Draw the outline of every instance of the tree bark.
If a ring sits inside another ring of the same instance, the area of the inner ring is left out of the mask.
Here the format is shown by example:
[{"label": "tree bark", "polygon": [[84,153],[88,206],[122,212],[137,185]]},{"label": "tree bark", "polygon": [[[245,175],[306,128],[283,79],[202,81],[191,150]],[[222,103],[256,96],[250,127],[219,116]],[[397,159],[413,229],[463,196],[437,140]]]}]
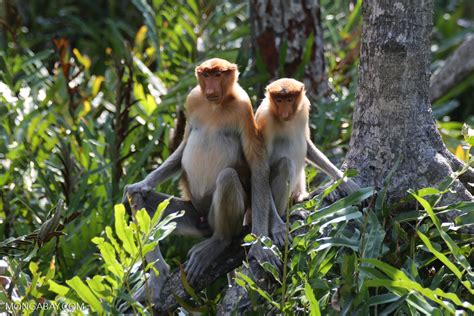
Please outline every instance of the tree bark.
[{"label": "tree bark", "polygon": [[[303,81],[309,94],[313,97],[326,95],[329,91],[323,52],[323,42],[319,0],[296,0],[292,1],[284,0],[273,1],[269,0],[250,0],[252,31],[254,45],[261,56],[271,78],[275,79],[279,77],[297,77],[297,70],[303,62],[303,56],[307,40],[312,36],[314,41],[311,49],[309,62],[304,67],[303,78],[295,78]],[[284,58],[284,64],[280,66],[280,59]],[[285,43],[287,45],[286,54],[284,48]]]},{"label": "tree bark", "polygon": [[[444,145],[435,124],[432,114],[429,96],[430,71],[430,38],[432,30],[432,19],[433,5],[431,0],[399,0],[394,2],[389,0],[366,0],[363,5],[363,28],[360,58],[357,102],[353,117],[353,128],[349,151],[346,157],[345,167],[357,169],[359,173],[357,179],[361,185],[373,185],[377,188],[381,188],[390,171],[400,162],[388,186],[388,202],[399,202],[407,196],[407,190],[435,186],[459,168],[459,161],[455,161]],[[454,188],[456,192],[447,194],[445,203],[456,200],[471,200],[472,196],[460,181],[456,181]]]}]

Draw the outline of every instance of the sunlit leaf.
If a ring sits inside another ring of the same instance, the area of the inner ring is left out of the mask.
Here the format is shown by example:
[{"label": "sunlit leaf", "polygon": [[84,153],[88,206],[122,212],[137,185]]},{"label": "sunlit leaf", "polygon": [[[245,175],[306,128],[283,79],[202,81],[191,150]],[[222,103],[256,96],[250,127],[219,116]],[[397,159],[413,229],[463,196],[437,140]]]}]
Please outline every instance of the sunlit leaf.
[{"label": "sunlit leaf", "polygon": [[70,280],[67,280],[66,283],[77,293],[80,298],[90,305],[91,308],[96,312],[100,314],[103,314],[103,308],[100,302],[97,297],[93,294],[89,287],[77,276],[76,276]]},{"label": "sunlit leaf", "polygon": [[81,54],[77,48],[74,48],[73,51],[73,53],[77,59],[84,67],[87,71],[89,69],[91,65],[91,61],[89,57]]},{"label": "sunlit leaf", "polygon": [[308,300],[310,304],[310,316],[320,316],[321,314],[318,301],[317,300],[311,287],[308,282],[305,282],[305,286],[304,289],[305,295]]}]

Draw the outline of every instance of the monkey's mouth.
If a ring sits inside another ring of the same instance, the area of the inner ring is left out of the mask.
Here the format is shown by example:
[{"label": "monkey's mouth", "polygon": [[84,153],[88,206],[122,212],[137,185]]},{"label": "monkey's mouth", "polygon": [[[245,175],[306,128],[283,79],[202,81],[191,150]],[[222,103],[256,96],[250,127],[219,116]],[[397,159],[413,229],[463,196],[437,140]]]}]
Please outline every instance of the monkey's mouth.
[{"label": "monkey's mouth", "polygon": [[208,96],[206,97],[208,101],[215,102],[217,102],[219,100],[219,96]]}]

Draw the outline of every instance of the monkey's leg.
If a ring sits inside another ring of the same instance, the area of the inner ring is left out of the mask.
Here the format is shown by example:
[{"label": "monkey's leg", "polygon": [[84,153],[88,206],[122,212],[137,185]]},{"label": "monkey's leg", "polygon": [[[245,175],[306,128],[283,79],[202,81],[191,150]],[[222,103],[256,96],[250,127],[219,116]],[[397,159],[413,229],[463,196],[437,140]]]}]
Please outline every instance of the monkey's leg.
[{"label": "monkey's leg", "polygon": [[[163,218],[170,214],[184,210],[185,214],[181,217],[175,219],[174,221],[177,225],[172,234],[200,236],[209,236],[210,232],[209,228],[203,227],[201,219],[202,215],[193,206],[191,202],[176,198],[171,198],[170,203],[164,211],[162,217]],[[168,277],[170,268],[164,259],[158,246],[146,255],[146,263],[155,262],[154,266],[159,272],[158,277],[152,270],[147,281],[147,286],[149,290],[150,297],[152,302],[156,301],[160,296],[163,285]],[[157,205],[171,196],[154,192],[150,192],[144,197],[145,207],[152,217],[156,211]],[[134,296],[136,300],[143,302],[148,299],[146,287],[142,286]]]},{"label": "monkey's leg", "polygon": [[221,253],[231,242],[233,237],[237,235],[241,232],[245,208],[245,203],[246,195],[237,173],[233,168],[226,168],[219,173],[216,183],[216,190],[214,193],[210,212],[208,217],[209,223],[213,229],[213,234],[210,238],[199,243],[192,247],[188,254],[189,260],[185,269],[187,273],[188,280],[192,283]]},{"label": "monkey's leg", "polygon": [[286,158],[281,158],[278,162],[271,166],[270,177],[272,194],[278,214],[282,217],[284,216],[286,209],[288,205],[288,201],[289,197],[292,192],[288,192],[288,184],[295,178],[296,168],[294,164],[290,159]]}]

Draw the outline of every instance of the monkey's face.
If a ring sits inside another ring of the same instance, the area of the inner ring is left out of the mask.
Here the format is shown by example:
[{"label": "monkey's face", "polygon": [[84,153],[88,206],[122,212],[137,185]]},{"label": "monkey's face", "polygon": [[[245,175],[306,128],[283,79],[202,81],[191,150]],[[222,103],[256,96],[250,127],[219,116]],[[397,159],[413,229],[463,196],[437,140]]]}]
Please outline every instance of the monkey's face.
[{"label": "monkey's face", "polygon": [[280,121],[288,121],[292,120],[295,114],[296,110],[296,96],[290,94],[286,95],[279,94],[271,96],[271,100],[274,108],[274,112]]},{"label": "monkey's face", "polygon": [[208,101],[218,104],[222,102],[227,90],[228,86],[227,80],[229,75],[227,71],[210,70],[199,73],[199,82],[203,93]]}]

